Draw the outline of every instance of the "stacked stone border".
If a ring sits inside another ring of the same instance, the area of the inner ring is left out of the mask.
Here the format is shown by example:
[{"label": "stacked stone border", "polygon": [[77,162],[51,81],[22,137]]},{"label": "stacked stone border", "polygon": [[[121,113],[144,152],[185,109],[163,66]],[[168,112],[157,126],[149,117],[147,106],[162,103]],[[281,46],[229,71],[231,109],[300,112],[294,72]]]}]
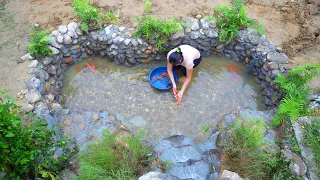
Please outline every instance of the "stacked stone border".
[{"label": "stacked stone border", "polygon": [[[65,70],[71,65],[90,55],[95,55],[104,57],[108,60],[113,61],[118,64],[123,64],[129,67],[137,64],[146,63],[150,63],[153,61],[162,61],[166,60],[166,53],[162,52],[156,47],[154,43],[147,41],[144,38],[134,37],[134,29],[115,25],[110,25],[104,28],[100,31],[94,31],[87,33],[83,32],[78,23],[73,22],[66,25],[62,25],[50,34],[51,40],[49,47],[55,56],[47,57],[39,61],[34,59],[28,54],[22,57],[22,60],[28,59],[32,60],[28,72],[33,77],[26,82],[27,92],[25,96],[28,103],[35,105],[35,112],[47,120],[50,126],[58,123],[54,118],[54,114],[62,111],[60,91]],[[244,29],[240,31],[238,36],[230,44],[226,45],[220,43],[218,38],[219,30],[214,21],[210,21],[205,19],[184,18],[185,26],[180,30],[172,34],[169,39],[163,46],[167,49],[174,48],[181,44],[188,44],[196,48],[201,52],[202,56],[208,56],[212,55],[225,56],[232,60],[242,62],[247,68],[252,60],[252,56],[257,55],[261,57],[255,65],[251,73],[255,76],[255,80],[260,84],[262,93],[265,97],[265,104],[271,108],[277,106],[281,98],[278,85],[272,82],[277,74],[286,74],[290,69],[287,55],[278,47],[277,47],[264,36],[259,35],[254,29]]]},{"label": "stacked stone border", "polygon": [[[110,116],[107,112],[74,112],[70,114],[69,109],[63,109],[61,104],[62,98],[60,94],[60,90],[63,84],[64,73],[70,65],[76,63],[86,57],[91,55],[106,57],[106,60],[113,61],[117,64],[122,64],[129,67],[139,64],[166,60],[166,53],[161,51],[156,47],[154,42],[146,41],[144,37],[133,37],[135,29],[122,26],[112,25],[106,26],[102,30],[85,33],[76,22],[72,22],[67,25],[62,25],[50,34],[51,39],[49,47],[53,53],[53,57],[47,57],[37,60],[27,54],[21,58],[23,61],[27,59],[32,60],[27,73],[31,75],[31,79],[26,82],[27,91],[25,93],[25,97],[28,103],[35,107],[34,112],[47,121],[50,129],[53,125],[58,125],[62,123],[71,128],[69,119],[62,122],[57,122],[61,114],[71,118],[76,115],[81,116],[87,115],[92,121],[78,125],[82,130],[88,129],[90,136],[98,136],[102,133],[94,133],[97,128],[107,128],[111,133],[121,129],[121,124]],[[253,59],[252,56],[256,55],[260,57],[251,72],[254,76],[255,81],[261,85],[261,93],[265,98],[265,103],[270,109],[278,106],[281,96],[278,85],[272,82],[275,78],[277,74],[285,74],[289,72],[291,68],[289,64],[287,55],[278,47],[277,47],[264,36],[259,35],[254,29],[244,29],[239,31],[239,35],[228,45],[220,43],[218,38],[219,30],[214,21],[210,21],[205,19],[197,19],[188,17],[183,19],[186,25],[183,29],[176,32],[171,35],[167,42],[163,45],[165,49],[171,49],[183,44],[188,44],[198,49],[203,57],[212,55],[225,56],[230,60],[239,61],[248,68]],[[77,141],[80,145],[84,145],[88,142],[81,140],[85,138],[79,136]]]}]

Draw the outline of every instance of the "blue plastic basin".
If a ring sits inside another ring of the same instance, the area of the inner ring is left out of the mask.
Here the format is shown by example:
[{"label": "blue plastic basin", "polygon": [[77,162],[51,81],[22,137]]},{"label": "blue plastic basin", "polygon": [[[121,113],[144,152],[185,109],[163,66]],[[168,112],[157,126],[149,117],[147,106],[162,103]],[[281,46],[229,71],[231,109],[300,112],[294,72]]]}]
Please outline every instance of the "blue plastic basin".
[{"label": "blue plastic basin", "polygon": [[[150,83],[155,89],[163,91],[168,90],[170,90],[172,88],[172,84],[170,84],[170,79],[169,77],[157,78],[153,81],[152,82],[152,78],[156,76],[157,77],[165,73],[167,73],[167,66],[158,66],[151,71],[149,75],[149,81]],[[178,80],[178,77],[176,73],[176,72],[173,71],[173,74],[175,82],[179,81]]]}]

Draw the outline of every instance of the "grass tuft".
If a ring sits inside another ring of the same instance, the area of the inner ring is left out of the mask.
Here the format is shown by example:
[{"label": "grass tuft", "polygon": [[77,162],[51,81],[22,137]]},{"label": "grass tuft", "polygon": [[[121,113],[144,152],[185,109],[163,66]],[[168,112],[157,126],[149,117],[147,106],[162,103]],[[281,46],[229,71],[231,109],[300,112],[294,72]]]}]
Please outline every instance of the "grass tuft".
[{"label": "grass tuft", "polygon": [[41,31],[37,28],[36,28],[31,32],[30,41],[31,43],[29,44],[28,49],[30,53],[30,55],[34,57],[43,56],[52,56],[53,54],[51,50],[49,49],[48,42],[52,40],[51,39],[48,35],[49,33],[49,31]]},{"label": "grass tuft", "polygon": [[226,168],[231,171],[236,172],[243,178],[256,179],[263,179],[267,180],[276,179],[288,179],[293,178],[290,171],[289,166],[290,162],[286,161],[282,154],[273,151],[267,148],[263,141],[264,133],[264,122],[261,120],[248,120],[238,119],[231,125],[230,134],[231,138],[229,142],[223,142],[218,144],[224,151]]},{"label": "grass tuft", "polygon": [[78,177],[79,180],[84,180],[91,179],[89,180],[102,179],[137,179],[138,176],[143,174],[144,170],[147,166],[148,159],[149,155],[150,148],[142,144],[140,140],[142,133],[134,137],[121,138],[116,135],[111,135],[105,132],[103,139],[99,140],[95,143],[91,144],[86,151],[80,154],[80,173]]}]

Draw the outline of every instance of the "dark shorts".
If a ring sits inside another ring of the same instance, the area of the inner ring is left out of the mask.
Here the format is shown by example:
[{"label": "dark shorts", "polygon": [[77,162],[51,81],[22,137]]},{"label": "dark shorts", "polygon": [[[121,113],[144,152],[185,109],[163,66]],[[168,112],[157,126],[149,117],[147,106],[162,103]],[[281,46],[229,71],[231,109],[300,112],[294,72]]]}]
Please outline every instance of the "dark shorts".
[{"label": "dark shorts", "polygon": [[[173,66],[173,70],[178,70],[183,71],[181,72],[185,75],[183,76],[186,76],[186,68],[184,66],[180,65],[176,66]],[[193,60],[194,65],[193,68],[197,67],[200,63],[202,59],[202,56],[201,56],[197,59]]]}]

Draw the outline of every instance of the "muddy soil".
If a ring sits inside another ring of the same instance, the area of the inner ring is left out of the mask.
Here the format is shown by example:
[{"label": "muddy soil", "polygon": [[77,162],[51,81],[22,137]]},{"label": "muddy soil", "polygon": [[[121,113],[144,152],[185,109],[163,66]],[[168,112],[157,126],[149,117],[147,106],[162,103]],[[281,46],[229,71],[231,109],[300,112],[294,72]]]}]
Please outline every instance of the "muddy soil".
[{"label": "muddy soil", "polygon": [[[17,94],[19,90],[25,88],[24,82],[28,79],[27,70],[28,62],[21,63],[17,63],[22,55],[27,52],[28,36],[32,26],[35,24],[39,24],[41,28],[52,30],[56,29],[58,25],[65,24],[74,21],[79,23],[72,11],[72,0],[0,0],[0,78],[0,89],[6,88],[11,90],[11,95]],[[260,0],[247,0],[246,5],[248,15],[253,18],[264,24],[266,31],[266,36],[275,44],[283,48],[290,57],[290,63],[295,64],[315,63],[320,64],[320,49],[319,42],[320,14],[311,15],[309,7],[306,1],[302,0],[272,0],[268,1]],[[222,3],[230,4],[230,0],[152,0],[153,16],[161,18],[195,16],[199,14],[203,16],[212,14],[212,8]],[[95,5],[105,10],[113,10],[119,18],[121,23],[127,26],[132,26],[131,22],[135,16],[142,15],[144,0],[94,0]],[[317,91],[320,91],[320,78],[311,83],[313,87],[318,87]]]}]

